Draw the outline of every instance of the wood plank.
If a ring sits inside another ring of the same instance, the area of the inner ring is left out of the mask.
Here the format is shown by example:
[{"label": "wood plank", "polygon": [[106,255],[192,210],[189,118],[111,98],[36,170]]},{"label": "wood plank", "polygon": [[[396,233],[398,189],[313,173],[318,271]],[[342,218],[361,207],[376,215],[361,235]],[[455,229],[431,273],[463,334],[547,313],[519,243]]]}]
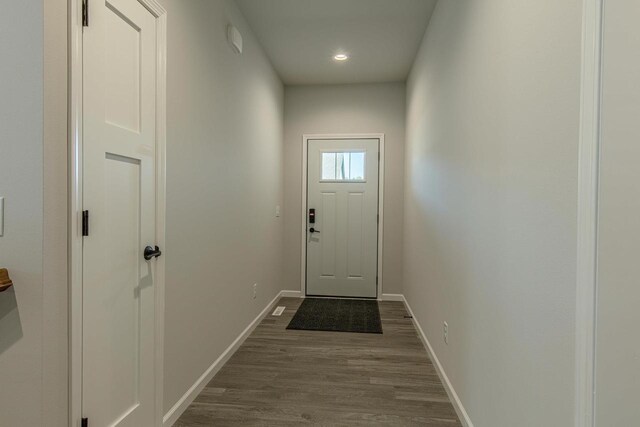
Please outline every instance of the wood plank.
[{"label": "wood plank", "polygon": [[461,426],[454,409],[433,366],[402,303],[385,301],[379,303],[384,334],[374,334],[292,330],[285,329],[302,301],[298,298],[282,298],[277,305],[287,306],[281,317],[267,316],[189,407],[175,424],[179,427],[220,426],[279,426],[298,425],[349,426],[370,425],[393,426]]}]

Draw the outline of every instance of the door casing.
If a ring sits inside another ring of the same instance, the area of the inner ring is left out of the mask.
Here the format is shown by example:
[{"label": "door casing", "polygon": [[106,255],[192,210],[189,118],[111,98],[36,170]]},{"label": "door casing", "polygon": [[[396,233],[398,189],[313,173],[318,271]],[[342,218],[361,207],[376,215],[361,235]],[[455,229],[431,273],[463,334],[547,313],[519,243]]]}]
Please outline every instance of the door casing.
[{"label": "door casing", "polygon": [[[83,45],[82,0],[69,0],[69,72],[70,76],[69,95],[70,114],[69,169],[69,265],[70,269],[69,302],[69,408],[70,426],[80,427],[82,416],[82,314],[83,307],[82,256],[83,245],[82,228],[83,154],[83,66]],[[167,12],[156,0],[136,0],[154,16],[157,22],[156,105],[156,146],[157,150],[156,169],[156,228],[157,244],[165,249],[166,149],[166,40]],[[155,353],[154,357],[156,382],[155,397],[155,426],[163,425],[163,372],[165,269],[165,257],[158,257],[156,261],[155,328]]]},{"label": "door casing", "polygon": [[581,80],[580,119],[580,131],[578,157],[577,247],[576,270],[576,314],[575,359],[575,394],[574,417],[576,427],[592,427],[595,422],[595,401],[596,387],[595,378],[596,362],[595,343],[596,345],[598,242],[598,225],[600,174],[601,115],[602,103],[601,95],[602,85],[604,0],[583,0]]},{"label": "door casing", "polygon": [[378,172],[379,186],[378,193],[378,214],[379,220],[378,224],[377,255],[377,274],[378,278],[377,289],[377,299],[381,300],[382,296],[383,282],[383,262],[384,200],[384,181],[385,137],[384,133],[355,133],[353,134],[304,134],[302,140],[303,145],[302,166],[302,196],[301,217],[302,221],[301,236],[301,296],[306,296],[306,275],[307,271],[306,267],[307,247],[307,205],[308,191],[307,187],[308,183],[307,169],[308,151],[308,140],[359,139],[379,139],[379,152],[380,158]]}]

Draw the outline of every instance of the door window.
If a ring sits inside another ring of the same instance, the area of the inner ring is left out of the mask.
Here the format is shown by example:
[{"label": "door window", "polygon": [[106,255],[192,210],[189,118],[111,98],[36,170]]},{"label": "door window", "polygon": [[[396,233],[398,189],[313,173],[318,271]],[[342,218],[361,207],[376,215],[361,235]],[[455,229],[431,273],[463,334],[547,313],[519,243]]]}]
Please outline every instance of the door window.
[{"label": "door window", "polygon": [[326,182],[366,182],[365,171],[366,152],[322,152],[321,164],[321,181]]}]

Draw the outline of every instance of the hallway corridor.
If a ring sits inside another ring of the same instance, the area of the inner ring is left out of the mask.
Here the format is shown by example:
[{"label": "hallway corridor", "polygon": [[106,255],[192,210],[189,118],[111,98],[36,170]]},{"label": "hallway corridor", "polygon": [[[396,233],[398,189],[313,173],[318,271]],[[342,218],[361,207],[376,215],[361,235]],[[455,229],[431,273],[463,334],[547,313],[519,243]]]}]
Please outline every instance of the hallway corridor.
[{"label": "hallway corridor", "polygon": [[104,0],[36,0],[5,2],[0,19],[0,411],[0,427],[214,427],[289,426],[640,427],[640,144],[640,0]]},{"label": "hallway corridor", "polygon": [[283,298],[276,304],[287,306],[281,317],[267,316],[221,370],[206,387],[176,423],[176,427],[308,425],[341,426],[372,425],[403,426],[461,426],[436,371],[421,342],[402,302],[379,302],[384,334],[376,334],[287,330],[287,326],[303,299],[297,298]]}]

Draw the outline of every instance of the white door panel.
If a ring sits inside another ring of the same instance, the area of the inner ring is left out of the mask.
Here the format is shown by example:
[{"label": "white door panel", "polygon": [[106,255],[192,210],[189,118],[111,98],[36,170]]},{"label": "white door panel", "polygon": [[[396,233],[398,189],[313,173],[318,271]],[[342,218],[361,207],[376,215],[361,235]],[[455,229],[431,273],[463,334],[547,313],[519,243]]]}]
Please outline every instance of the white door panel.
[{"label": "white door panel", "polygon": [[[337,204],[336,200],[337,196],[336,192],[321,192],[320,212],[317,223],[320,227],[318,228],[324,231],[321,244],[316,245],[321,252],[321,269],[320,273],[321,277],[336,277],[336,259],[340,254],[337,253],[340,249],[337,244]],[[319,236],[310,236],[310,240],[315,239],[314,243],[319,243]]]},{"label": "white door panel", "polygon": [[365,197],[365,192],[349,192],[347,196],[347,255],[346,259],[347,265],[347,278],[364,278],[363,257],[366,251],[364,239],[363,224]]},{"label": "white door panel", "polygon": [[83,209],[89,211],[89,235],[83,240],[83,416],[88,418],[91,426],[150,426],[155,424],[155,352],[155,262],[143,259],[143,248],[156,242],[156,18],[136,0],[109,0],[103,3],[92,2],[89,17],[90,26],[84,29],[83,38]]},{"label": "white door panel", "polygon": [[378,187],[378,161],[379,139],[343,139],[339,140],[308,140],[307,209],[315,209],[315,223],[311,223],[307,215],[307,264],[306,295],[356,297],[377,297]]}]

